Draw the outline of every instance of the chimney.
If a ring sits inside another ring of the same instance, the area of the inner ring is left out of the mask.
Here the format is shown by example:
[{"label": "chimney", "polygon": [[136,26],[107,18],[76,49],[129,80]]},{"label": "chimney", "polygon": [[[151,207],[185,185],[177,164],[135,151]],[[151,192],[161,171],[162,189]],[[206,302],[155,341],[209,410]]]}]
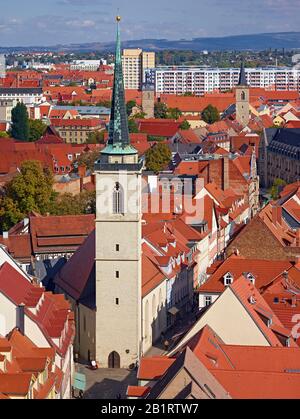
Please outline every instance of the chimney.
[{"label": "chimney", "polygon": [[283,278],[287,281],[289,279],[289,275],[288,271],[284,271],[282,274]]},{"label": "chimney", "polygon": [[7,231],[3,231],[3,239],[8,239],[9,237],[9,232]]},{"label": "chimney", "polygon": [[25,314],[24,316],[25,305],[23,304],[19,304],[17,307],[17,312],[16,325],[20,333],[24,335],[25,331]]},{"label": "chimney", "polygon": [[276,205],[272,205],[272,221],[274,225],[277,225],[277,222],[280,226],[282,223],[282,210],[281,206]]},{"label": "chimney", "polygon": [[296,241],[295,243],[296,247],[300,247],[300,229],[297,229],[296,234]]},{"label": "chimney", "polygon": [[80,177],[81,178],[85,177],[86,173],[86,166],[84,165],[82,165],[78,167],[78,174]]},{"label": "chimney", "polygon": [[222,181],[223,179],[222,185],[222,189],[225,190],[229,188],[229,158],[228,156],[224,156],[223,160],[222,158],[223,165],[222,170],[223,168],[223,174]]},{"label": "chimney", "polygon": [[292,297],[292,307],[295,307],[293,308],[297,307],[297,296],[295,295],[293,296]]}]

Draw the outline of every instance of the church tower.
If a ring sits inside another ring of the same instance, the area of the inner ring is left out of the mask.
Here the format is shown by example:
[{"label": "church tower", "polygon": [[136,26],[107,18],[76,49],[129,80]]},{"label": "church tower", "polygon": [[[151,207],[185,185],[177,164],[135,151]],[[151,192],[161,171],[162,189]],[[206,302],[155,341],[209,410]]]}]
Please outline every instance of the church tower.
[{"label": "church tower", "polygon": [[260,208],[259,197],[259,183],[260,183],[258,174],[257,169],[257,163],[256,148],[254,147],[251,158],[251,166],[249,184],[249,205],[251,213],[251,218],[253,218],[258,212]]},{"label": "church tower", "polygon": [[142,110],[145,114],[145,119],[154,118],[155,95],[155,87],[154,83],[152,83],[150,79],[149,74],[146,74],[145,79],[145,81],[142,86]]},{"label": "church tower", "polygon": [[239,80],[238,86],[237,84],[236,89],[236,120],[241,124],[243,128],[249,124],[250,116],[250,105],[249,101],[250,97],[249,87],[247,83],[244,65],[242,61]]},{"label": "church tower", "polygon": [[141,332],[141,228],[142,213],[141,192],[143,163],[139,161],[137,150],[130,144],[125,99],[121,53],[120,30],[119,25],[121,18],[117,16],[117,34],[114,83],[108,142],[95,166],[96,180],[96,343],[96,359],[102,368],[127,368],[140,358]]}]

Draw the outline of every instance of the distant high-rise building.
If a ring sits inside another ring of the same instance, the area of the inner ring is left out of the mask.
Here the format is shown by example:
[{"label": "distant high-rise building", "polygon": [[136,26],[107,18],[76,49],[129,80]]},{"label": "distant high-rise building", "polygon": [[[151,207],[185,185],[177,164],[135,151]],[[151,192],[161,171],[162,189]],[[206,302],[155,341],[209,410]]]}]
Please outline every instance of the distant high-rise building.
[{"label": "distant high-rise building", "polygon": [[0,78],[5,78],[6,76],[6,62],[5,55],[1,54],[0,57]]},{"label": "distant high-rise building", "polygon": [[155,52],[146,52],[139,49],[124,49],[123,54],[123,63],[124,85],[125,89],[133,89],[137,90],[141,89],[144,78],[145,70],[155,68]]}]

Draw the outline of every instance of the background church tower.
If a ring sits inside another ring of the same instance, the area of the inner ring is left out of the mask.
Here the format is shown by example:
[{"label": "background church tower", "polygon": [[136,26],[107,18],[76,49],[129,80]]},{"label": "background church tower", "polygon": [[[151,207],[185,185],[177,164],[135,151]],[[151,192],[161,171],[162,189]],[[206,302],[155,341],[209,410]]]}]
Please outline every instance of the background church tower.
[{"label": "background church tower", "polygon": [[119,23],[121,18],[117,16],[117,34],[114,83],[110,125],[108,142],[95,166],[96,180],[96,358],[101,367],[118,368],[126,368],[140,358],[141,330],[141,223],[142,218],[141,199],[141,184],[143,164],[139,160],[137,150],[130,145],[125,99],[122,67],[120,33]]},{"label": "background church tower", "polygon": [[247,83],[244,65],[242,61],[239,80],[238,86],[237,84],[236,89],[236,120],[241,124],[243,128],[249,124],[250,116],[250,96],[249,87]]},{"label": "background church tower", "polygon": [[145,114],[146,119],[150,118],[154,118],[155,96],[155,87],[154,83],[152,83],[150,79],[149,74],[146,73],[145,77],[145,81],[142,86],[142,110]]}]

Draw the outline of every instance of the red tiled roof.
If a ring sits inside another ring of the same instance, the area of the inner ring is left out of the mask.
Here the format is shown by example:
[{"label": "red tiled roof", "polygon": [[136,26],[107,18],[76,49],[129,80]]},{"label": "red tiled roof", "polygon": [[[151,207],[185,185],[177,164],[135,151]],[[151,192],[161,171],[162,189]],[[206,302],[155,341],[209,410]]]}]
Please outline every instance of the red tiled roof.
[{"label": "red tiled roof", "polygon": [[140,120],[139,123],[139,131],[148,135],[162,137],[166,137],[170,138],[174,136],[178,130],[179,128],[180,123],[176,122],[172,120],[151,120],[147,119],[149,120]]},{"label": "red tiled roof", "polygon": [[31,255],[32,255],[32,251],[30,239],[30,235],[28,234],[25,234],[21,235],[9,235],[8,239],[4,239],[3,236],[0,236],[0,243],[7,247],[8,252],[10,253],[13,258],[19,259],[23,260],[30,259]]},{"label": "red tiled roof", "polygon": [[241,371],[221,371],[213,371],[213,374],[224,388],[228,391],[231,396],[236,399],[298,399],[300,396],[300,374],[283,373],[273,373]]},{"label": "red tiled roof", "polygon": [[32,374],[25,373],[19,374],[0,374],[0,393],[3,393],[7,395],[20,396],[25,396],[28,394],[33,377]]},{"label": "red tiled roof", "polygon": [[[278,346],[283,347],[282,343],[278,340],[277,334],[278,330],[274,330],[277,328],[281,329],[280,334],[284,332],[287,337],[291,335],[290,331],[284,328],[277,316],[273,313],[271,308],[250,281],[245,279],[244,277],[239,277],[230,287],[231,289],[237,297],[248,312],[267,340],[271,346],[275,347]],[[268,327],[261,318],[257,311],[257,308],[261,309],[265,313],[269,313],[271,317],[272,321],[272,328]],[[298,346],[291,340],[290,345],[293,346]],[[252,296],[255,302],[254,304],[249,300]]]},{"label": "red tiled roof", "polygon": [[93,271],[95,262],[95,231],[93,230],[83,244],[78,249],[69,261],[56,276],[55,281],[56,285],[60,287],[76,300],[78,300],[83,292]]},{"label": "red tiled roof", "polygon": [[235,98],[233,93],[225,93],[223,94],[208,94],[203,97],[188,97],[172,95],[162,94],[160,100],[164,103],[170,108],[177,108],[184,112],[202,112],[208,105],[212,105],[216,107],[220,112],[224,112],[227,108],[235,102]]},{"label": "red tiled roof", "polygon": [[0,268],[0,291],[7,297],[17,305],[22,304],[28,305],[30,307],[34,307],[38,302],[44,291],[44,289],[37,286],[32,285],[24,276],[19,273],[9,264],[6,261]]},{"label": "red tiled roof", "polygon": [[127,397],[137,397],[137,398],[141,397],[145,397],[150,391],[150,387],[136,386],[128,386],[127,391]]},{"label": "red tiled roof", "polygon": [[251,273],[255,278],[255,286],[259,289],[267,284],[293,266],[287,261],[272,261],[268,260],[246,259],[233,255],[224,261],[210,277],[206,283],[202,285],[199,291],[204,292],[210,291],[213,292],[223,292],[225,288],[223,276],[230,272],[233,276],[234,280],[239,278],[241,275]]},{"label": "red tiled roof", "polygon": [[159,357],[153,357],[151,358],[142,358],[139,367],[137,377],[140,380],[147,381],[156,380],[164,374],[175,361],[175,358]]},{"label": "red tiled roof", "polygon": [[59,248],[72,249],[76,249],[87,237],[94,229],[95,215],[79,215],[77,216],[50,216],[44,217],[40,216],[36,217],[30,216],[30,229],[33,252],[36,253],[47,251],[47,248],[55,247],[57,252]]},{"label": "red tiled roof", "polygon": [[51,125],[55,127],[89,127],[94,128],[103,126],[103,121],[97,118],[87,119],[57,119],[53,118],[55,119],[51,119]]},{"label": "red tiled roof", "polygon": [[194,143],[198,144],[201,142],[200,139],[192,129],[184,130],[180,130],[182,129],[178,130],[178,135],[180,138],[180,142],[185,143]]},{"label": "red tiled roof", "polygon": [[299,130],[300,126],[300,121],[289,121],[285,126],[285,128],[296,129],[298,128]]}]

